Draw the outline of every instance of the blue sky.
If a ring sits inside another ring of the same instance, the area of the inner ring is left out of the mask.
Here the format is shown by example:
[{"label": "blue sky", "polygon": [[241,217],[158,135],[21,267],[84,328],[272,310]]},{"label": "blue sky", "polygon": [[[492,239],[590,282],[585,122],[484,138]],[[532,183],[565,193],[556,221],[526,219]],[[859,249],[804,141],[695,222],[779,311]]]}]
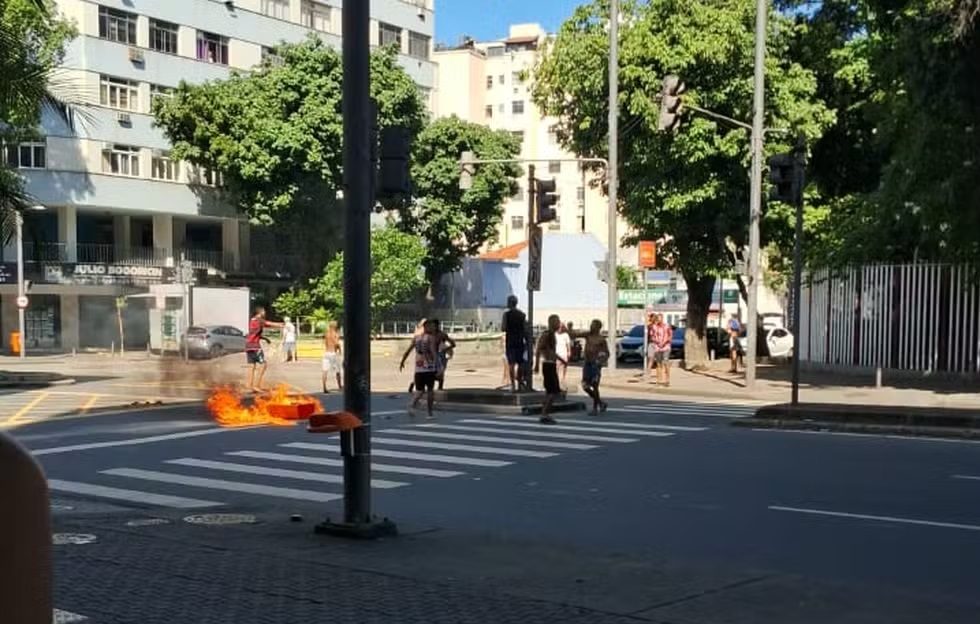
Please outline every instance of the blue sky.
[{"label": "blue sky", "polygon": [[571,15],[575,7],[585,0],[436,0],[436,40],[441,43],[456,44],[464,34],[479,40],[499,39],[506,36],[509,25],[514,23],[537,22],[550,32],[554,32],[564,19]]}]

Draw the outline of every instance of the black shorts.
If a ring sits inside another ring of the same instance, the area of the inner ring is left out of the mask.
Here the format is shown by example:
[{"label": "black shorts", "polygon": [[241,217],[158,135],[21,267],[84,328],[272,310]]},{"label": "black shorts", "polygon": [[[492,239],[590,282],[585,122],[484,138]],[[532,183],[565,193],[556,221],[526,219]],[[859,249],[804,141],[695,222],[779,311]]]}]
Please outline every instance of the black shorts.
[{"label": "black shorts", "polygon": [[434,371],[429,371],[427,372],[416,372],[414,378],[414,383],[416,391],[433,391],[437,377],[437,373]]},{"label": "black shorts", "polygon": [[260,365],[265,364],[264,352],[260,349],[261,350],[250,350],[246,352],[247,363],[251,365]]},{"label": "black shorts", "polygon": [[557,364],[553,362],[546,362],[542,364],[542,372],[545,392],[548,394],[561,394],[561,389],[557,369]]},{"label": "black shorts", "polygon": [[512,365],[519,364],[523,364],[525,360],[525,347],[523,346],[508,346],[506,349],[506,358],[508,363]]}]

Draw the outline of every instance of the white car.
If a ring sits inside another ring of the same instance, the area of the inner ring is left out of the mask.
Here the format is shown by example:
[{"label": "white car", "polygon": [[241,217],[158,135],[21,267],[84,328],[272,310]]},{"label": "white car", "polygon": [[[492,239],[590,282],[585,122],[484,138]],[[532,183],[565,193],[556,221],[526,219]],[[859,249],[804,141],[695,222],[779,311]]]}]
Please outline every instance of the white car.
[{"label": "white car", "polygon": [[[783,327],[772,327],[768,328],[763,328],[764,336],[764,341],[760,341],[757,356],[767,356],[773,358],[785,358],[792,357],[793,353],[793,335],[789,330]],[[747,349],[747,337],[743,335],[738,341],[743,352]]]}]

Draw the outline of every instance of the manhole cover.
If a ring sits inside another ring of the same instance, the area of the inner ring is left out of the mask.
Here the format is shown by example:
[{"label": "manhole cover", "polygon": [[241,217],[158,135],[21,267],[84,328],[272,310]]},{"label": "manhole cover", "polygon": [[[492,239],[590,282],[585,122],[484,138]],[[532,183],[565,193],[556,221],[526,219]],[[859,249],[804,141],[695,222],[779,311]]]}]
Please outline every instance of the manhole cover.
[{"label": "manhole cover", "polygon": [[162,518],[145,518],[143,519],[135,519],[127,521],[124,525],[131,527],[151,526],[169,524],[169,520]]},{"label": "manhole cover", "polygon": [[92,534],[72,533],[55,533],[52,538],[52,543],[55,545],[81,545],[93,543],[97,540],[97,536]]},{"label": "manhole cover", "polygon": [[257,522],[255,516],[246,514],[202,514],[184,517],[184,521],[191,524],[208,525],[224,525],[247,524],[253,524]]}]

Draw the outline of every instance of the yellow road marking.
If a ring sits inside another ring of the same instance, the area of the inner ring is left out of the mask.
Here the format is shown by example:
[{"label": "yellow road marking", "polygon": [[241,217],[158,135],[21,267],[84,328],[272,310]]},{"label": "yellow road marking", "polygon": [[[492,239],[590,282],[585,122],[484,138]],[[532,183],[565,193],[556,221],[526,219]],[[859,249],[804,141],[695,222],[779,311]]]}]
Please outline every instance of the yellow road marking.
[{"label": "yellow road marking", "polygon": [[42,392],[34,399],[25,405],[13,415],[5,421],[4,425],[9,426],[13,425],[18,420],[47,398],[49,393]]},{"label": "yellow road marking", "polygon": [[100,397],[101,396],[97,394],[93,394],[84,404],[81,408],[81,413],[85,413],[94,406]]}]

